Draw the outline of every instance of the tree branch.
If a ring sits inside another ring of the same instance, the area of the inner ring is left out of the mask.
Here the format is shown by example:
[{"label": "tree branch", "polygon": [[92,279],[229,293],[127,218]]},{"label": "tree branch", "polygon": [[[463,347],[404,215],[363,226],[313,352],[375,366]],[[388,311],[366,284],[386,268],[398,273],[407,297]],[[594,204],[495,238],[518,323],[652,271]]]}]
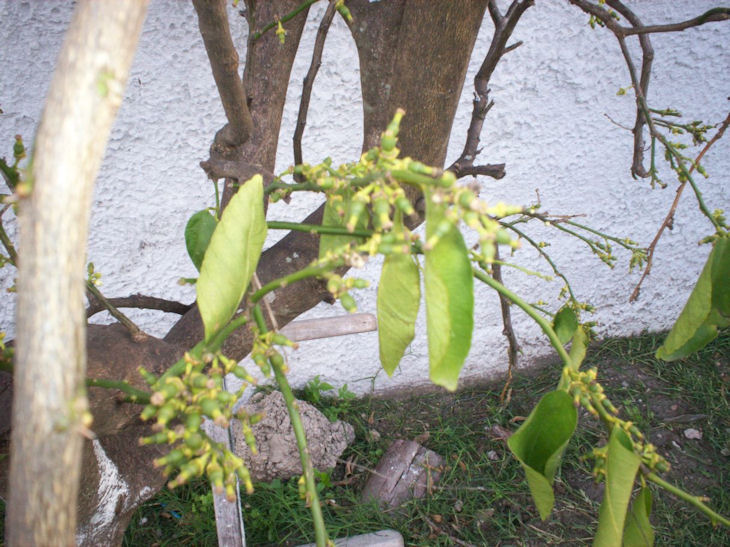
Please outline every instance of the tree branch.
[{"label": "tree branch", "polygon": [[96,305],[106,310],[128,330],[133,340],[138,341],[143,340],[147,335],[133,322],[124,314],[121,312],[107,299],[103,295],[91,281],[87,281],[86,286],[90,296],[90,301],[92,306]]},{"label": "tree branch", "polygon": [[478,166],[474,167],[474,161],[480,152],[479,148],[480,136],[486,115],[495,102],[489,100],[489,81],[498,63],[504,54],[518,47],[521,42],[507,47],[507,43],[517,23],[527,8],[534,5],[534,0],[514,0],[505,15],[501,14],[495,0],[490,0],[487,6],[495,27],[490,47],[474,81],[475,90],[471,122],[467,132],[467,138],[462,154],[448,169],[456,174],[458,178],[470,175],[480,174],[493,177],[497,179],[504,177],[504,164]]},{"label": "tree branch", "polygon": [[[648,248],[647,253],[647,261],[646,266],[639,281],[635,287],[628,301],[633,302],[637,300],[640,294],[640,289],[643,282],[650,273],[653,263],[653,257],[655,250],[657,244],[663,234],[664,230],[672,227],[676,210],[681,196],[688,180],[682,181],[677,189],[675,197],[669,210],[665,218]],[[691,173],[699,163],[711,146],[713,146],[723,135],[730,123],[730,112],[714,136],[706,144],[690,167],[689,172]]]},{"label": "tree branch", "polygon": [[709,10],[703,14],[690,20],[676,23],[661,25],[634,26],[631,28],[620,27],[625,36],[640,34],[658,33],[682,31],[689,28],[696,27],[711,22],[720,22],[730,19],[730,8],[718,7]]},{"label": "tree branch", "polygon": [[[500,400],[504,401],[506,396],[509,391],[514,369],[516,368],[517,362],[517,354],[520,348],[516,338],[511,319],[511,312],[510,307],[511,303],[507,297],[501,293],[498,293],[500,304],[503,326],[502,334],[507,338],[508,344],[508,364],[507,379],[500,395]],[[495,244],[495,261],[492,265],[492,276],[495,281],[504,286],[504,284],[501,273],[501,265],[499,262],[499,246]]]},{"label": "tree branch", "polygon": [[230,34],[225,0],[192,0],[197,13],[200,30],[225,113],[229,123],[219,134],[224,144],[235,147],[247,141],[253,129],[253,122],[248,106],[243,82],[238,73],[239,57]]},{"label": "tree branch", "polygon": [[[639,104],[637,106],[635,124],[633,129],[634,141],[633,159],[631,171],[634,177],[646,178],[652,174],[644,168],[643,162],[645,144],[644,141],[643,132],[645,124],[644,116]],[[647,97],[648,89],[651,73],[651,69],[654,56],[654,51],[648,35],[644,34],[639,34],[639,41],[642,51],[642,64],[639,82],[640,89],[643,97]],[[629,21],[635,29],[643,26],[637,16],[619,0],[607,0],[608,5],[615,9]]]},{"label": "tree branch", "polygon": [[[336,12],[336,4],[337,0],[330,0],[330,1],[321,21],[318,29],[313,51],[312,58],[309,69],[303,81],[302,93],[296,126],[293,138],[294,159],[294,163],[298,165],[303,163],[302,145],[301,143],[303,134],[306,124],[308,109],[314,82],[318,71],[321,65],[321,59],[326,38],[329,28]],[[295,175],[294,179],[298,182],[303,182],[302,175]]]},{"label": "tree branch", "polygon": [[[116,308],[126,308],[151,309],[182,315],[191,309],[194,304],[184,304],[180,302],[149,296],[139,294],[135,294],[127,297],[107,298],[107,302],[112,306]],[[95,299],[90,304],[86,311],[87,318],[107,309],[102,303]]]}]

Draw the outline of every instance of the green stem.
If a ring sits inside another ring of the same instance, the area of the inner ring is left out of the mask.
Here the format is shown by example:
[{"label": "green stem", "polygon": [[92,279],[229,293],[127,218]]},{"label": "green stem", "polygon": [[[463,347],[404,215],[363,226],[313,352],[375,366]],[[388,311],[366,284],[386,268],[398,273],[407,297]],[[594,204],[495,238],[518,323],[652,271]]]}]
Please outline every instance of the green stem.
[{"label": "green stem", "polygon": [[[307,444],[305,431],[298,408],[298,403],[294,396],[282,367],[277,365],[270,358],[269,362],[273,369],[275,378],[286,403],[293,431],[295,435],[306,485],[306,489],[315,530],[316,547],[325,547],[328,541],[328,537],[318,496],[314,476],[314,472]],[[253,317],[261,333],[267,332],[267,328],[260,305],[256,305],[253,309]]]},{"label": "green stem", "polygon": [[671,143],[667,141],[663,135],[657,133],[657,137],[664,146],[677,161],[677,167],[689,183],[695,194],[699,209],[711,222],[717,231],[721,230],[723,226],[714,217],[707,207],[700,191],[694,180],[684,164],[684,159],[681,154],[677,151]]},{"label": "green stem", "polygon": [[130,396],[125,399],[129,402],[140,404],[148,404],[150,401],[150,393],[135,388],[126,382],[113,380],[86,378],[86,385],[90,387],[99,387],[107,389],[116,389]]},{"label": "green stem", "polygon": [[572,369],[577,369],[549,322],[542,316],[528,303],[523,300],[516,294],[484,272],[473,268],[473,275],[479,280],[485,283],[502,295],[510,300],[524,311],[538,324],[549,339],[552,345],[556,350],[566,366]]},{"label": "green stem", "polygon": [[683,500],[693,505],[708,516],[713,524],[720,523],[727,527],[730,527],[730,520],[714,511],[702,501],[700,497],[692,495],[681,489],[662,479],[654,473],[647,473],[646,477],[649,481],[653,482],[662,488],[668,491]]},{"label": "green stem", "polygon": [[524,232],[514,227],[513,223],[501,223],[501,224],[515,233],[520,237],[528,242],[546,261],[550,266],[555,275],[562,279],[570,295],[572,301],[577,302],[577,300],[570,284],[566,276],[561,272],[548,253],[543,250],[538,243]]},{"label": "green stem", "polygon": [[221,215],[220,206],[220,198],[219,193],[218,180],[213,180],[213,183],[215,191],[215,214],[216,220],[220,220],[220,213]]},{"label": "green stem", "polygon": [[279,221],[267,221],[267,226],[269,229],[282,230],[289,230],[305,232],[314,234],[337,235],[357,237],[366,238],[372,236],[374,232],[370,230],[357,230],[350,232],[345,227],[337,226],[325,226],[299,223]]},{"label": "green stem", "polygon": [[257,40],[264,34],[278,25],[278,22],[284,23],[292,19],[300,13],[311,6],[313,4],[319,0],[306,0],[289,13],[266,25],[261,31],[257,32],[253,35],[253,41]]},{"label": "green stem", "polygon": [[251,297],[251,302],[255,304],[261,300],[266,294],[291,283],[304,279],[318,276],[335,268],[341,265],[341,260],[334,263],[330,262],[322,265],[310,266],[286,276],[274,280],[268,283],[254,293]]},{"label": "green stem", "polygon": [[626,241],[614,236],[610,235],[577,222],[570,220],[565,220],[564,222],[570,225],[581,229],[599,236],[604,239],[615,242],[617,244],[628,250],[635,250],[636,246],[627,243]]},{"label": "green stem", "polygon": [[[202,356],[204,352],[215,352],[219,350],[225,340],[229,335],[248,321],[248,318],[244,315],[240,315],[229,322],[226,326],[213,336],[209,342],[202,341],[197,344],[188,352],[194,359],[198,359]],[[185,358],[181,358],[163,374],[158,379],[155,386],[161,386],[166,378],[179,375],[183,373],[187,364]]]},{"label": "green stem", "polygon": [[424,186],[431,186],[435,184],[435,179],[429,176],[416,173],[403,169],[390,170],[391,175],[398,181],[417,186],[420,188]]},{"label": "green stem", "polygon": [[0,241],[5,248],[9,256],[10,261],[12,265],[17,267],[17,253],[12,242],[6,232],[0,219]]},{"label": "green stem", "polygon": [[264,194],[268,196],[276,190],[285,190],[289,192],[299,191],[303,191],[324,192],[324,190],[316,184],[312,182],[294,183],[292,184],[282,181],[278,182],[273,182],[264,189]]}]

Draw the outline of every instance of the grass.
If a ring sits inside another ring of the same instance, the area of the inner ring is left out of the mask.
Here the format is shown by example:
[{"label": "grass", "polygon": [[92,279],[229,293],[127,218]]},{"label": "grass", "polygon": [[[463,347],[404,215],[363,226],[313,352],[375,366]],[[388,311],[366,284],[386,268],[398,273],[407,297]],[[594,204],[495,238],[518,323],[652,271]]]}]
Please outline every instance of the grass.
[{"label": "grass", "polygon": [[[439,393],[401,399],[326,399],[315,389],[319,405],[331,415],[337,414],[355,427],[357,438],[342,456],[342,463],[329,473],[321,473],[319,487],[330,537],[341,537],[391,528],[401,531],[408,545],[496,545],[591,544],[603,485],[596,485],[590,474],[591,463],[582,458],[596,442],[605,442],[605,435],[596,422],[582,414],[578,430],[569,446],[555,484],[556,506],[548,521],[539,521],[521,470],[502,440],[491,434],[493,425],[514,430],[520,417],[527,415],[541,394],[557,385],[558,367],[516,374],[510,403],[499,404],[500,383],[449,394]],[[691,492],[707,496],[713,508],[725,515],[730,514],[730,402],[730,333],[726,333],[703,351],[687,360],[667,364],[652,358],[661,338],[654,336],[609,340],[591,349],[585,365],[599,367],[599,377],[611,399],[621,408],[622,415],[635,421],[673,465],[668,478]],[[125,537],[125,545],[216,545],[212,500],[208,485],[201,481],[173,491],[165,490],[137,511]],[[426,498],[410,501],[396,510],[382,510],[372,503],[363,504],[357,495],[388,445],[396,438],[414,439],[445,457],[446,463],[441,481]],[[314,540],[310,519],[295,480],[258,484],[254,495],[244,498],[247,545],[294,545]],[[656,530],[656,545],[729,545],[729,530],[712,527],[708,519],[687,505],[656,489],[652,520]],[[689,440],[682,433],[690,427],[702,432],[702,440]]]}]

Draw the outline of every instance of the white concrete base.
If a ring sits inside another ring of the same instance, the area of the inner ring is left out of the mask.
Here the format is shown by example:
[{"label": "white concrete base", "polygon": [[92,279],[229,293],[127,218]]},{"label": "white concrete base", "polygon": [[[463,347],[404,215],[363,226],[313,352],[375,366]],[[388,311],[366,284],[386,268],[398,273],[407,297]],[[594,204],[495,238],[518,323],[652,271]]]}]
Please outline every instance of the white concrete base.
[{"label": "white concrete base", "polygon": [[[381,530],[381,531],[334,540],[337,547],[404,547],[404,540],[400,533],[394,530]],[[302,547],[315,547],[315,543],[299,546]]]}]

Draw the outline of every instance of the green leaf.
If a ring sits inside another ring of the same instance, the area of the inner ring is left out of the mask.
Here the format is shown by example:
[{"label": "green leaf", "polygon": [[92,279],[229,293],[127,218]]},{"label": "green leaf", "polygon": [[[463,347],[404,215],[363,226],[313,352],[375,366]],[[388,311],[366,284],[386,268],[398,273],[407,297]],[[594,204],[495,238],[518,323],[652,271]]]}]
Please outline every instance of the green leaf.
[{"label": "green leaf", "polygon": [[420,276],[417,264],[411,256],[394,252],[386,257],[381,273],[377,297],[378,334],[380,358],[383,368],[389,376],[393,374],[406,349],[413,339],[415,330],[415,323],[420,303]]},{"label": "green leaf", "polygon": [[472,271],[467,249],[460,232],[455,226],[451,225],[444,229],[444,207],[433,203],[430,192],[426,190],[426,231],[427,241],[439,231],[443,231],[433,248],[425,250],[425,268],[424,279],[429,357],[430,377],[432,382],[452,391],[457,387],[459,373],[470,348],[473,325],[473,307],[474,303]]},{"label": "green leaf", "polygon": [[509,448],[522,465],[525,471],[530,490],[542,520],[548,517],[554,504],[554,496],[552,484],[555,472],[560,463],[564,451],[575,429],[577,422],[577,411],[569,394],[564,390],[550,392],[543,396],[521,427],[507,440]]},{"label": "green leaf", "polygon": [[578,327],[578,320],[574,310],[567,306],[563,306],[556,314],[553,321],[553,328],[561,343],[564,344],[571,340]]},{"label": "green leaf", "polygon": [[730,237],[722,237],[716,241],[714,250],[715,256],[713,262],[711,275],[712,279],[712,307],[726,320],[724,326],[728,326],[728,320],[730,320]]},{"label": "green leaf", "polygon": [[717,329],[730,326],[730,268],[730,237],[720,237],[716,241],[696,284],[688,300],[664,343],[656,352],[656,358],[668,361],[681,359],[702,348],[717,336]]},{"label": "green leaf", "polygon": [[643,487],[634,500],[626,521],[623,538],[623,547],[652,547],[654,543],[654,532],[649,520],[652,506],[652,495],[649,487]]},{"label": "green leaf", "polygon": [[597,533],[594,539],[594,547],[621,547],[625,519],[630,500],[635,477],[642,459],[633,452],[632,444],[625,431],[614,425],[608,445],[604,496],[599,511],[599,520]]},{"label": "green leaf", "polygon": [[245,293],[252,275],[258,262],[266,235],[266,226],[263,205],[263,187],[261,175],[255,175],[241,187],[228,204],[217,227],[212,236],[202,264],[197,286],[197,300],[205,331],[206,342],[233,317]]},{"label": "green leaf", "polygon": [[569,354],[572,364],[574,370],[578,370],[585,357],[589,340],[588,336],[584,327],[579,326],[576,330],[573,336],[571,347]]},{"label": "green leaf", "polygon": [[[345,211],[343,216],[340,215],[332,200],[328,200],[325,206],[323,214],[322,226],[345,227],[351,213],[351,201],[347,197],[344,203],[340,203],[341,210]],[[329,251],[333,252],[342,247],[350,243],[360,241],[357,237],[345,235],[327,235],[323,234],[320,236],[319,253],[319,259],[324,258]],[[367,225],[367,215],[363,212],[358,219],[355,229],[358,230],[364,229]]]},{"label": "green leaf", "polygon": [[197,270],[199,271],[211,237],[218,223],[212,214],[207,210],[203,210],[192,215],[187,224],[185,230],[185,240],[188,253]]}]

